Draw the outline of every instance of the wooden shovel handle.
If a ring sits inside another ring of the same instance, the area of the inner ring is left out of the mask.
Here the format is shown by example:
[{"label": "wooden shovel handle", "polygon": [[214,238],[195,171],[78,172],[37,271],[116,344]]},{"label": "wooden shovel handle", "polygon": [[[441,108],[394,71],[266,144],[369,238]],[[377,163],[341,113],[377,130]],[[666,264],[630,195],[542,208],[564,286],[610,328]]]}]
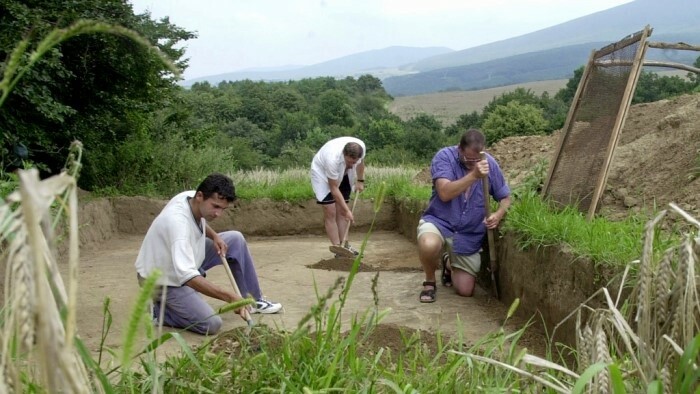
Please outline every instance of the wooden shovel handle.
[{"label": "wooden shovel handle", "polygon": [[[489,251],[490,267],[493,290],[495,296],[498,300],[499,296],[495,274],[498,269],[498,265],[495,247],[495,242],[493,229],[487,229],[487,234]],[[490,205],[489,182],[488,175],[482,179],[483,185],[484,198],[485,218],[490,217]],[[486,159],[485,151],[480,152],[482,161]]]},{"label": "wooden shovel handle", "polygon": [[[242,298],[241,294],[231,270],[228,264],[228,262],[224,256],[220,256],[224,267],[235,294]],[[253,322],[249,312],[247,307],[244,307],[244,318],[249,325]]]},{"label": "wooden shovel handle", "polygon": [[[348,221],[343,239],[341,242],[341,246],[345,246],[346,245],[349,233],[350,225],[351,227],[351,223],[352,222]],[[356,190],[351,210],[351,212],[354,216],[354,211],[359,195],[359,194]]]}]

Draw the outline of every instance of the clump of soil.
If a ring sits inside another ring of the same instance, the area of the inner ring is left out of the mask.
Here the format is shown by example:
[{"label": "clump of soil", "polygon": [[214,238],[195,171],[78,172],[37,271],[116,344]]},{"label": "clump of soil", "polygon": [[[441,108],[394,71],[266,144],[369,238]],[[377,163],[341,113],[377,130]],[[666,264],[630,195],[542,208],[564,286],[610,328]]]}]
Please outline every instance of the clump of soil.
[{"label": "clump of soil", "polygon": [[222,333],[212,339],[209,343],[209,351],[219,354],[223,354],[227,356],[237,357],[243,354],[247,354],[261,352],[273,352],[281,347],[283,343],[285,333],[269,326],[260,324],[253,326],[251,330],[246,326],[238,327]]},{"label": "clump of soil", "polygon": [[[320,261],[314,264],[306,265],[306,267],[313,269],[320,269],[332,271],[341,271],[350,272],[351,269],[354,263],[354,259],[350,258],[339,257],[337,258],[320,260]],[[358,272],[375,272],[381,270],[366,264],[360,262]]]},{"label": "clump of soil", "polygon": [[[374,355],[381,349],[388,351],[392,358],[409,351],[416,346],[420,346],[422,350],[434,356],[440,350],[437,339],[436,334],[423,330],[419,330],[393,324],[379,324],[370,330],[366,337],[361,333],[357,343],[359,353],[365,355]],[[284,342],[287,333],[278,331],[265,325],[256,326],[248,333],[248,327],[238,327],[220,334],[209,343],[209,351],[218,354],[223,354],[230,357],[238,357],[244,354],[263,352],[274,353],[280,349]],[[443,342],[447,343],[450,339],[444,337]],[[347,332],[340,335],[347,336]],[[315,336],[311,332],[311,337]]]},{"label": "clump of soil", "polygon": [[362,343],[359,350],[361,354],[368,355],[375,355],[381,349],[389,351],[392,358],[405,353],[417,346],[421,346],[423,350],[432,355],[438,354],[439,349],[436,334],[425,330],[413,329],[408,327],[391,324],[380,324],[373,328],[369,335]]},{"label": "clump of soil", "polygon": [[[334,271],[350,272],[351,269],[354,263],[354,259],[348,258],[340,257],[338,258],[321,260],[317,263],[306,265],[307,268]],[[377,272],[381,271],[402,272],[422,272],[422,268],[418,266],[415,267],[395,265],[390,267],[383,265],[381,259],[378,266],[371,265],[360,262],[358,272]]]}]

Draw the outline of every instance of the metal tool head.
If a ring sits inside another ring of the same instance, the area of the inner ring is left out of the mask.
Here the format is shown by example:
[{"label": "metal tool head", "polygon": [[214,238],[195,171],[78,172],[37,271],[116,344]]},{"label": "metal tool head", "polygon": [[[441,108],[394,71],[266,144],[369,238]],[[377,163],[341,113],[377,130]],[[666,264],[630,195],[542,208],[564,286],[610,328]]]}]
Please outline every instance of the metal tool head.
[{"label": "metal tool head", "polygon": [[329,250],[336,255],[348,258],[354,258],[356,257],[354,253],[350,250],[342,246],[338,245],[333,245],[329,247]]}]

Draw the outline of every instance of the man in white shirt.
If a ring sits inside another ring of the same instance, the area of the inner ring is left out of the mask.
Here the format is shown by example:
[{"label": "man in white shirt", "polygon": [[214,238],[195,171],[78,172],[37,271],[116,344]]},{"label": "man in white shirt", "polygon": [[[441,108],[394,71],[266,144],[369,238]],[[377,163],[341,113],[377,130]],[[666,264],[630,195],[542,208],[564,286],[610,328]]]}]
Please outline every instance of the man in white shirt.
[{"label": "man in white shirt", "polygon": [[257,300],[252,313],[276,313],[282,308],[281,304],[265,300],[261,292],[253,262],[246,240],[239,231],[217,233],[206,224],[215,219],[236,199],[234,185],[230,178],[221,174],[210,174],[198,187],[196,191],[183,192],[172,198],[152,223],[145,237],[135,263],[139,283],[157,268],[162,274],[158,280],[159,289],[154,296],[154,318],[159,318],[163,286],[167,286],[163,325],[185,329],[202,334],[213,334],[221,330],[222,320],[202,298],[199,293],[230,303],[242,299],[231,289],[221,288],[205,278],[207,270],[222,263],[221,256],[225,256],[243,297],[249,296]]},{"label": "man in white shirt", "polygon": [[353,185],[356,192],[362,192],[364,188],[364,159],[366,150],[364,142],[354,137],[340,137],[329,141],[317,152],[313,159],[310,172],[312,185],[317,201],[323,208],[325,231],[332,245],[346,248],[356,256],[359,252],[350,245],[340,245],[345,238],[349,223],[354,221],[353,213],[348,204]]}]

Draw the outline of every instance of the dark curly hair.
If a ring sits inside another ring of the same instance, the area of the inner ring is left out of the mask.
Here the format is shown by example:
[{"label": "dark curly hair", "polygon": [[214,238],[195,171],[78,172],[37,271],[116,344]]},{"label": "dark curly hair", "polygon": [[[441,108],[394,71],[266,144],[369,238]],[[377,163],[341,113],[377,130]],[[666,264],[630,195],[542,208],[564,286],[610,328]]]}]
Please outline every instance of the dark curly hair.
[{"label": "dark curly hair", "polygon": [[216,192],[220,197],[224,198],[229,202],[236,200],[235,188],[232,179],[227,176],[220,173],[214,173],[207,176],[200,184],[196,190],[198,192],[202,192],[203,196],[205,200],[211,197]]}]

